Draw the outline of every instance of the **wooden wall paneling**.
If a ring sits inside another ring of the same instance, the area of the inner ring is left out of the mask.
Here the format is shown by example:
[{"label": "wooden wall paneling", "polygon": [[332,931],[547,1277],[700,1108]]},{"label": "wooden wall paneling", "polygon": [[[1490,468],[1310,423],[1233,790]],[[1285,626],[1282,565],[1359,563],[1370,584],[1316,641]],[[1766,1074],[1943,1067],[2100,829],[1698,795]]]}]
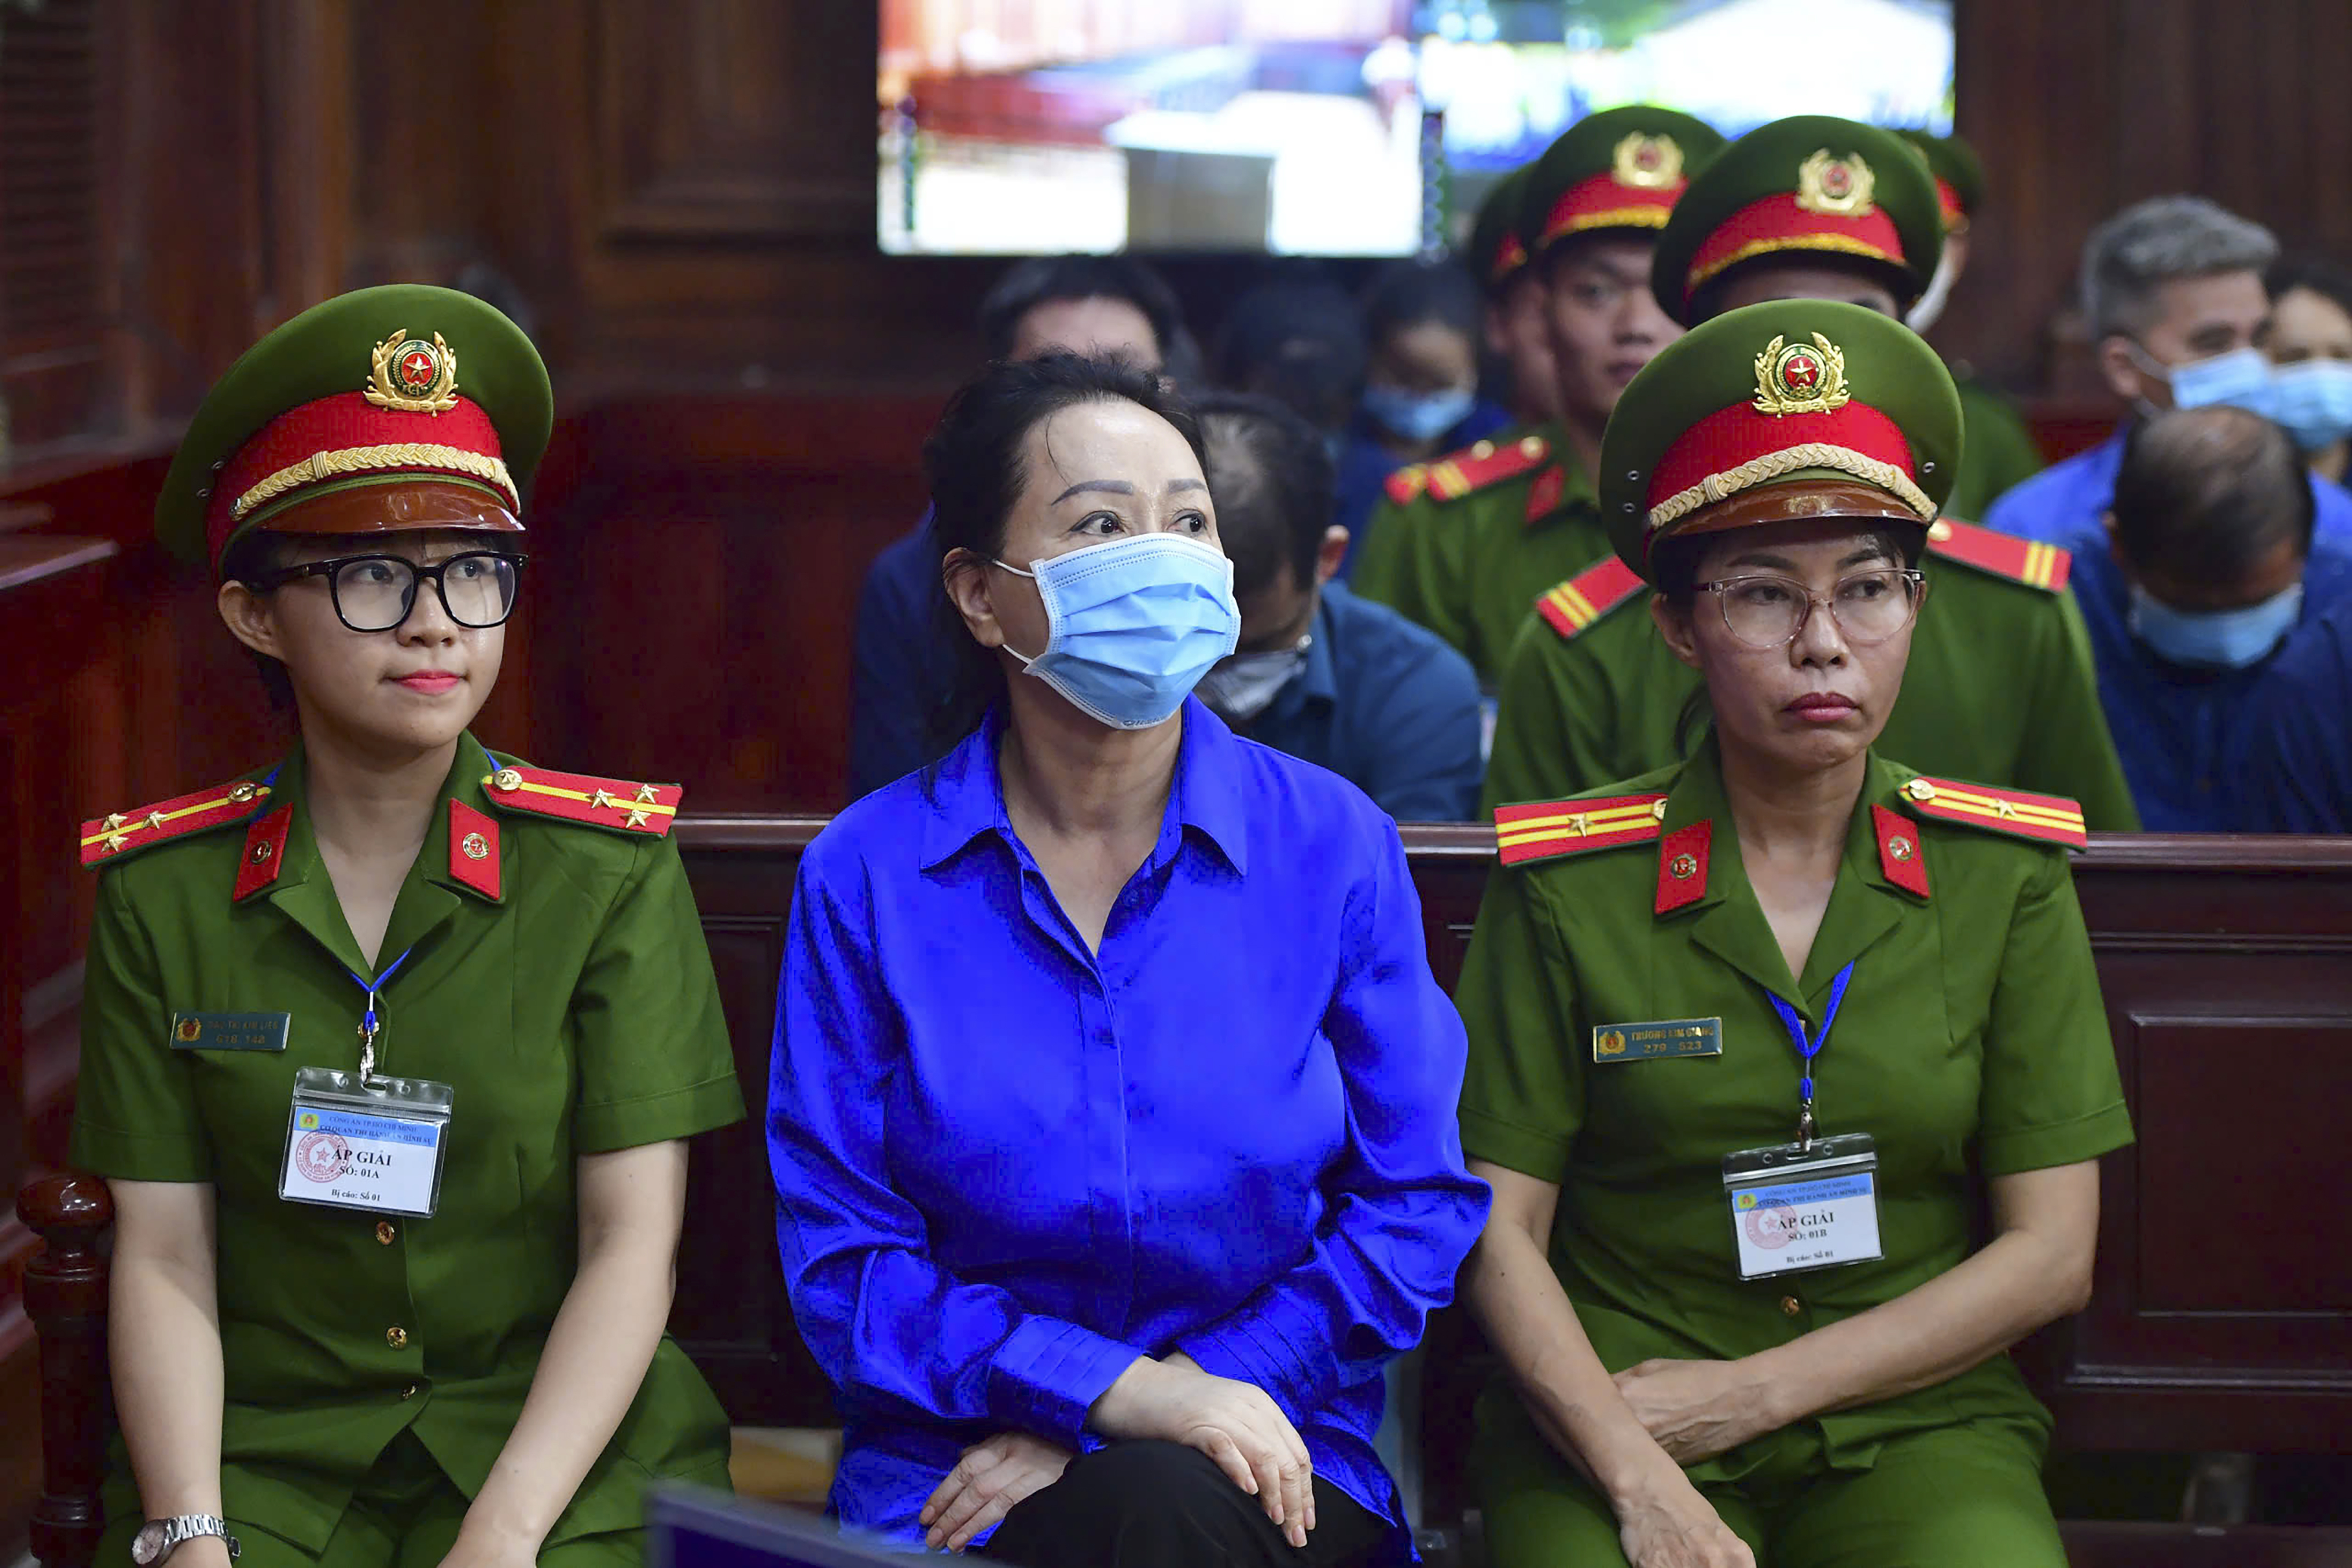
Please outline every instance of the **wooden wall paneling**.
[{"label": "wooden wall paneling", "polygon": [[[433,52],[380,53],[359,49],[351,0],[260,0],[261,183],[264,198],[265,317],[280,320],[343,289],[357,219],[374,217],[361,234],[380,235],[388,225],[381,209],[423,182],[412,178],[372,185],[362,213],[353,208],[354,147],[406,149],[451,107],[436,91],[455,66],[470,57]],[[370,7],[371,18],[401,8]]]}]

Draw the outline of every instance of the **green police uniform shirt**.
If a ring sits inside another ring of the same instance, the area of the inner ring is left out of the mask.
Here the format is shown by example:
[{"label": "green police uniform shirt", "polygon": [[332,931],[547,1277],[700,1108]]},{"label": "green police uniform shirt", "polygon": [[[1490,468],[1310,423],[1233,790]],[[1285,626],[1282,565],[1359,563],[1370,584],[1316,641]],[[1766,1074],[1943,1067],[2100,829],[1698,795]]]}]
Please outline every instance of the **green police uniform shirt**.
[{"label": "green police uniform shirt", "polygon": [[[1922,561],[1930,587],[1918,616],[1902,690],[1876,750],[1926,773],[1979,780],[2078,800],[2093,831],[2137,831],[2139,821],[2099,702],[2086,628],[2071,595],[1931,553]],[[1540,615],[1526,617],[1504,678],[1485,795],[1486,806],[1567,797],[1667,766],[1686,755],[1692,700],[1704,691],[1701,677],[1675,656],[1652,622],[1643,590],[1633,592],[1570,635]]]},{"label": "green police uniform shirt", "polygon": [[1961,406],[1965,431],[1960,464],[1944,509],[1950,517],[1981,521],[1995,500],[2012,486],[2040,472],[2044,465],[2038,447],[2015,407],[2002,395],[1976,380],[1963,367],[1953,368],[1954,383]]},{"label": "green police uniform shirt", "polygon": [[[468,1498],[477,1493],[514,1427],[553,1319],[577,1270],[577,1158],[687,1136],[739,1121],[744,1113],[710,961],[676,845],[654,831],[626,831],[626,795],[605,828],[530,813],[485,786],[498,762],[465,737],[371,971],[350,933],[310,826],[299,747],[253,807],[218,811],[215,827],[104,862],[89,951],[73,1163],[110,1178],[211,1184],[216,1192],[218,1313],[226,1377],[221,1480],[226,1511],[317,1554],[379,1453],[411,1430]],[[424,1219],[286,1202],[277,1196],[298,1067],[356,1068],[362,977],[410,955],[381,990],[378,1071],[454,1086],[437,1212]],[[640,1525],[643,1484],[661,1476],[725,1486],[729,1425],[715,1397],[678,1347],[665,1337],[616,1435],[549,1535],[547,1545]],[[283,1050],[217,1049],[174,1040],[173,1014],[289,1013]],[[119,1446],[105,1503],[117,1519],[139,1507]],[[268,816],[290,806],[283,836],[263,853]]]},{"label": "green police uniform shirt", "polygon": [[[1801,977],[1793,980],[1743,868],[1712,742],[1688,763],[1613,789],[1641,807],[1590,818],[1593,840],[1559,829],[1557,856],[1497,868],[1483,903],[1457,996],[1471,1043],[1460,1121],[1465,1154],[1561,1186],[1550,1259],[1596,1352],[1613,1373],[1649,1357],[1738,1359],[1894,1299],[1954,1267],[1970,1252],[1975,1179],[2090,1160],[2131,1140],[2088,939],[2063,850],[1985,824],[1922,820],[1910,769],[1873,755],[1832,893]],[[1767,993],[1795,1002],[1810,1032],[1819,1028],[1834,976],[1850,962],[1854,972],[1815,1072],[1822,1132],[1871,1134],[1876,1141],[1883,1260],[1741,1281],[1719,1163],[1727,1153],[1790,1141],[1798,1115],[1799,1060]],[[1882,1438],[1983,1416],[2048,1421],[2005,1355],[1935,1386],[1811,1419],[1831,1468],[1865,1468]],[[1648,1021],[1720,1019],[1720,1054],[1594,1062],[1594,1031]],[[1700,1479],[1734,1480],[1765,1460],[1770,1435],[1691,1469]],[[1705,846],[1684,830],[1710,823]]]},{"label": "green police uniform shirt", "polygon": [[1521,625],[1542,593],[1610,549],[1593,489],[1555,424],[1504,433],[1479,445],[1393,476],[1349,582],[1352,592],[1389,606],[1437,634],[1468,658],[1486,690],[1495,690]]}]

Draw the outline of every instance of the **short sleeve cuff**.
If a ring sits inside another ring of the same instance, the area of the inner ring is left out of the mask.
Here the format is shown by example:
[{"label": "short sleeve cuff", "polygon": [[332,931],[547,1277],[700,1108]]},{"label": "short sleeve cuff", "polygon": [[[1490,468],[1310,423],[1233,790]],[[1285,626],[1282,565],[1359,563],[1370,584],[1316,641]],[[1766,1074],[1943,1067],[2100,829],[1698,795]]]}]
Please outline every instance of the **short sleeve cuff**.
[{"label": "short sleeve cuff", "polygon": [[986,1396],[991,1417],[1008,1426],[1034,1433],[1074,1449],[1081,1447],[1086,1421],[1094,1404],[1143,1353],[1070,1322],[1039,1316],[1024,1318],[1000,1345],[990,1364]]},{"label": "short sleeve cuff", "polygon": [[739,1122],[746,1115],[739,1082],[731,1071],[723,1077],[634,1100],[577,1106],[574,1117],[575,1148],[583,1155],[599,1154],[683,1138]]},{"label": "short sleeve cuff", "polygon": [[78,1120],[72,1132],[68,1162],[75,1168],[112,1179],[164,1182],[211,1182],[215,1176],[208,1151],[182,1138],[118,1130]]},{"label": "short sleeve cuff", "polygon": [[1237,1313],[1178,1339],[1178,1347],[1210,1374],[1251,1384],[1276,1398],[1295,1425],[1320,1402],[1327,1389],[1337,1381],[1337,1361],[1318,1325],[1288,1298],[1275,1292],[1256,1308]]},{"label": "short sleeve cuff", "polygon": [[1530,1129],[1466,1104],[1458,1113],[1465,1158],[1481,1160],[1555,1184],[1562,1181],[1570,1159],[1570,1139]]},{"label": "short sleeve cuff", "polygon": [[2119,1100],[2087,1115],[2061,1123],[1990,1132],[1982,1137],[1980,1165],[1987,1176],[1997,1176],[2080,1163],[2127,1145],[2135,1140],[2126,1106]]}]

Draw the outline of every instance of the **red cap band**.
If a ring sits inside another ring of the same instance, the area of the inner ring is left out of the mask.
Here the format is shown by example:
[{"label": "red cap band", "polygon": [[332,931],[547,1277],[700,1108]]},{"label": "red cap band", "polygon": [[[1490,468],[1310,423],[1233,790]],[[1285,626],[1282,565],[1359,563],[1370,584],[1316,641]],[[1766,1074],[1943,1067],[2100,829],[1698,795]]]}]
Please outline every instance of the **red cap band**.
[{"label": "red cap band", "polygon": [[1801,206],[1795,193],[1779,193],[1748,205],[1724,222],[1701,244],[1692,259],[1684,285],[1685,297],[1727,268],[1753,256],[1789,251],[1816,251],[1857,256],[1901,267],[1907,265],[1898,232],[1891,216],[1879,206],[1853,218],[1820,213]]},{"label": "red cap band", "polygon": [[1605,172],[1586,179],[1561,193],[1548,215],[1539,243],[1546,245],[1567,235],[1596,228],[1664,228],[1675,202],[1688,184],[1679,177],[1668,183],[1637,187],[1623,183]]},{"label": "red cap band", "polygon": [[1832,412],[1777,415],[1761,413],[1747,402],[1725,408],[1698,422],[1666,449],[1651,476],[1645,504],[1654,508],[1673,497],[1752,461],[1803,444],[1820,444],[1842,448],[1890,465],[1916,481],[1912,452],[1898,425],[1884,413],[1857,402],[1850,402]]}]

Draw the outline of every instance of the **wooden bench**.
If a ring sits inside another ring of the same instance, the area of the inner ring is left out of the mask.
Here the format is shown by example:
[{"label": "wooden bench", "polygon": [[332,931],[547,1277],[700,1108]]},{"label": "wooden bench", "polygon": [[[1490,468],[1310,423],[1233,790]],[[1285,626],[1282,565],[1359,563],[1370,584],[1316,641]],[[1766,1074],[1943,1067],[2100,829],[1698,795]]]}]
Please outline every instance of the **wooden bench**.
[{"label": "wooden bench", "polygon": [[[2021,1361],[2058,1416],[2061,1443],[2084,1449],[2352,1454],[2352,1140],[2342,1133],[2352,1051],[2352,841],[2141,837],[2101,838],[2075,866],[2139,1144],[2105,1162],[2099,1264],[2093,1304],[2022,1347]],[[697,1140],[673,1329],[740,1426],[833,1426],[827,1387],[794,1333],[772,1239],[773,1211],[761,1121]],[[45,1477],[32,1548],[47,1568],[83,1568],[100,1531],[96,1495],[108,1426],[103,1233],[110,1214],[102,1182],[61,1175],[28,1186],[18,1209],[47,1243],[26,1273],[26,1306],[40,1329]],[[681,819],[678,833],[709,938],[747,1098],[763,1100],[776,980],[796,862],[822,818]],[[2198,1531],[2187,1526],[2068,1525],[2069,1554],[2083,1568],[2352,1564],[2352,1531]],[[1423,1416],[1426,1517],[1453,1517],[1468,1501],[1461,1465],[1484,1352],[1458,1312],[1433,1325]],[[1453,985],[1492,858],[1491,835],[1477,828],[1406,830],[1434,970]]]}]

